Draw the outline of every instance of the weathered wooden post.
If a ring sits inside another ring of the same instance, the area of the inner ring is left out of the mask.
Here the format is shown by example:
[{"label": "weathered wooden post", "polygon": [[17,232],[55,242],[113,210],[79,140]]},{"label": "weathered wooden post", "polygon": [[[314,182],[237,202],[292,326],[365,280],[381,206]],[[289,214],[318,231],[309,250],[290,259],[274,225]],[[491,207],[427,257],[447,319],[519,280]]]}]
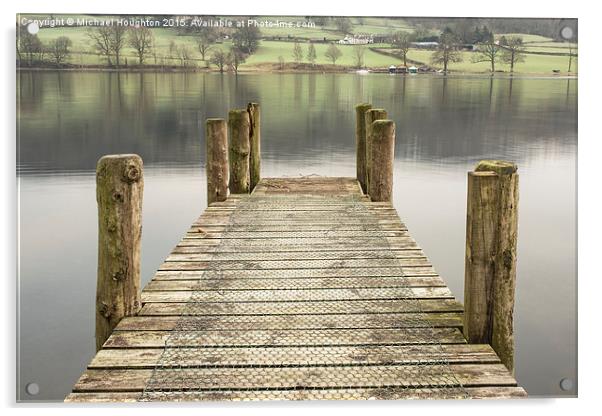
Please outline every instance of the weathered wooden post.
[{"label": "weathered wooden post", "polygon": [[247,107],[247,111],[249,115],[250,127],[250,191],[252,191],[259,182],[261,178],[261,171],[260,167],[261,163],[260,142],[261,137],[260,132],[260,105],[257,103],[250,102]]},{"label": "weathered wooden post", "polygon": [[366,170],[366,159],[367,155],[366,146],[366,118],[365,113],[372,108],[372,105],[368,103],[362,103],[355,106],[356,115],[356,127],[355,131],[356,137],[356,176],[361,186],[363,192],[367,194],[368,190],[366,184],[367,173]]},{"label": "weathered wooden post", "polygon": [[227,125],[225,119],[211,118],[206,120],[206,165],[207,187],[207,204],[209,205],[216,201],[223,201],[227,198],[228,188],[228,154],[227,131]]},{"label": "weathered wooden post", "polygon": [[229,187],[231,193],[250,193],[250,171],[249,167],[250,143],[250,125],[249,114],[246,109],[241,110],[230,110],[228,119],[229,141],[229,164],[230,168]]},{"label": "weathered wooden post", "polygon": [[99,222],[97,291],[96,296],[96,349],[100,349],[122,317],[134,315],[140,310],[140,265],[141,217],[143,190],[143,163],[141,158],[134,154],[104,156],[98,161],[96,175],[97,186],[96,190]]},{"label": "weathered wooden post", "polygon": [[395,134],[395,123],[390,120],[376,120],[371,124],[369,140],[371,151],[370,155],[371,159],[369,165],[370,169],[369,178],[370,176],[368,193],[372,201],[379,202],[390,202],[392,198]]},{"label": "weathered wooden post", "polygon": [[366,185],[366,189],[370,190],[370,181],[371,163],[372,159],[371,152],[370,131],[372,127],[372,123],[377,120],[383,120],[387,118],[387,114],[386,110],[382,109],[370,109],[365,112],[366,143],[366,177],[365,181]]},{"label": "weathered wooden post", "polygon": [[518,179],[517,168],[514,163],[502,161],[480,161],[473,172],[469,172],[468,179],[467,220],[465,270],[465,302],[464,335],[470,343],[490,343],[503,363],[510,371],[514,371],[514,353],[513,314],[515,293],[518,193]]}]

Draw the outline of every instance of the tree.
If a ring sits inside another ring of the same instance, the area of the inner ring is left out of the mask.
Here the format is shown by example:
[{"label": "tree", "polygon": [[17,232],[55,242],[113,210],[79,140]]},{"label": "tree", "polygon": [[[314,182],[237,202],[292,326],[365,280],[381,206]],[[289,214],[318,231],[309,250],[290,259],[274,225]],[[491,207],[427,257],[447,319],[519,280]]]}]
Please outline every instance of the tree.
[{"label": "tree", "polygon": [[44,48],[42,43],[36,34],[32,34],[28,31],[26,26],[19,26],[19,29],[17,39],[17,54],[21,60],[22,55],[24,55],[27,57],[29,65],[32,65],[35,56],[42,57],[43,55]]},{"label": "tree", "polygon": [[313,65],[314,65],[317,58],[316,50],[314,45],[312,44],[314,43],[310,43],[308,47],[307,58],[308,61]]},{"label": "tree", "polygon": [[95,50],[102,55],[106,56],[109,65],[111,65],[111,56],[115,56],[115,62],[116,66],[119,66],[120,62],[121,51],[125,45],[126,41],[126,36],[127,30],[125,26],[114,25],[112,26],[101,26],[95,29],[90,29],[86,32],[92,43]]},{"label": "tree", "polygon": [[499,61],[501,48],[493,39],[493,36],[491,36],[488,41],[478,44],[477,53],[473,55],[472,60],[473,63],[485,62],[489,62],[492,75],[495,71],[495,64]]},{"label": "tree", "polygon": [[177,47],[177,54],[180,61],[181,66],[186,67],[188,67],[191,58],[191,54],[189,49],[187,45],[182,45]]},{"label": "tree", "polygon": [[282,70],[283,70],[285,65],[285,61],[283,56],[279,56],[278,59],[279,65],[279,69]]},{"label": "tree", "polygon": [[512,36],[512,37],[500,39],[500,44],[503,48],[502,61],[510,65],[510,72],[513,73],[515,64],[520,62],[524,62],[524,52],[523,41],[522,37]]},{"label": "tree", "polygon": [[360,68],[364,66],[364,59],[365,51],[366,47],[362,45],[358,45],[353,48],[353,54],[356,68]]},{"label": "tree", "polygon": [[261,33],[258,27],[245,25],[236,29],[232,36],[233,45],[240,51],[244,53],[249,55],[255,52],[259,46],[259,42]]},{"label": "tree", "polygon": [[222,50],[220,49],[216,49],[212,54],[210,60],[210,62],[218,67],[220,72],[223,73],[224,71],[224,67],[226,66],[227,62],[227,57],[226,53]]},{"label": "tree", "polygon": [[72,46],[72,41],[68,37],[62,36],[50,41],[49,44],[48,50],[57,65],[60,65],[66,61],[69,56],[71,52],[69,48]]},{"label": "tree", "polygon": [[325,56],[330,60],[331,60],[333,65],[335,64],[338,59],[342,56],[342,52],[340,50],[335,44],[331,44],[328,48],[325,53]]},{"label": "tree", "polygon": [[297,42],[295,42],[293,48],[293,57],[296,63],[300,63],[302,61],[303,57],[303,51],[301,45]]},{"label": "tree", "polygon": [[227,62],[236,75],[238,73],[238,69],[240,65],[246,61],[246,55],[241,51],[235,47],[231,47],[229,52],[227,56]]},{"label": "tree", "polygon": [[142,65],[146,56],[151,54],[153,43],[154,36],[149,28],[144,26],[139,27],[130,29],[129,36],[129,45],[136,51],[139,60],[139,64]]},{"label": "tree", "polygon": [[342,32],[344,34],[348,34],[352,33],[352,26],[351,21],[349,18],[345,17],[336,17],[334,20],[335,27],[336,27],[338,31]]},{"label": "tree", "polygon": [[447,74],[449,63],[462,62],[462,57],[458,49],[458,43],[456,38],[452,32],[441,34],[439,41],[437,50],[433,54],[431,58],[431,62],[436,65],[443,65],[444,74]]},{"label": "tree", "polygon": [[212,48],[213,43],[217,40],[217,33],[211,28],[201,28],[195,37],[197,48],[200,54],[203,61],[206,61],[206,55]]},{"label": "tree", "polygon": [[413,40],[413,36],[407,32],[400,31],[396,33],[393,37],[393,43],[392,41],[393,46],[397,48],[400,52],[403,60],[403,64],[407,67],[407,55],[411,46]]},{"label": "tree", "polygon": [[574,50],[573,46],[570,41],[568,44],[569,50],[569,55],[568,68],[567,72],[571,72],[572,64],[572,59],[574,55]]},{"label": "tree", "polygon": [[111,32],[110,27],[106,26],[101,26],[96,29],[90,27],[87,31],[86,34],[92,43],[92,47],[101,55],[105,56],[110,67],[112,64],[111,58],[112,54],[111,39]]}]

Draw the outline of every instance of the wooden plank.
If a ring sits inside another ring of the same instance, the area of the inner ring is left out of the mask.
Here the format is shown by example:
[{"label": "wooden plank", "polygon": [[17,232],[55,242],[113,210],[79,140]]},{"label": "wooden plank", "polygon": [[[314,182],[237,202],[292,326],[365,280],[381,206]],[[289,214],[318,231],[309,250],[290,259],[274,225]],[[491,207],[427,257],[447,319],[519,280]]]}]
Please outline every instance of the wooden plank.
[{"label": "wooden plank", "polygon": [[204,233],[186,233],[184,238],[191,239],[223,239],[227,240],[236,239],[261,239],[282,238],[307,239],[332,237],[347,238],[380,237],[398,237],[409,236],[408,231],[396,230],[362,230],[354,231],[336,230],[328,231],[260,231],[255,232],[251,231],[231,232],[216,231],[216,232],[209,231]]},{"label": "wooden plank", "polygon": [[[176,354],[181,368],[207,366],[218,367],[247,366],[295,366],[302,362],[304,366],[327,365],[348,365],[367,364],[394,365],[418,363],[433,363],[442,360],[452,363],[500,363],[499,358],[488,344],[453,344],[449,345],[371,346],[325,347],[275,347],[268,350],[261,348],[181,348]],[[143,348],[134,349],[105,349],[98,352],[87,369],[138,368],[152,369],[157,366],[163,354],[163,349]]]},{"label": "wooden plank", "polygon": [[283,315],[300,314],[360,314],[383,313],[428,312],[463,312],[462,305],[455,300],[447,299],[433,299],[429,300],[409,301],[403,302],[396,300],[370,300],[325,301],[303,302],[270,302],[228,303],[210,302],[195,304],[193,308],[185,303],[145,303],[139,315],[180,315],[185,312],[192,315],[250,315],[273,314]]},{"label": "wooden plank", "polygon": [[[421,373],[402,366],[366,366],[337,367],[335,372],[332,367],[281,368],[205,368],[196,370],[197,376],[205,389],[216,389],[225,390],[234,388],[238,389],[269,388],[295,388],[302,386],[309,388],[324,388],[341,386],[368,387],[396,386],[401,387],[420,387],[427,381],[434,386],[443,385],[449,382],[440,378],[428,379],[426,369]],[[125,370],[115,369],[113,370],[87,370],[80,378],[74,388],[74,392],[97,391],[142,391],[154,370],[142,369],[138,370],[130,369]],[[515,381],[502,364],[451,364],[449,367],[459,382],[466,387],[479,386],[517,386]],[[163,389],[180,389],[184,387],[177,378],[165,380]]]},{"label": "wooden plank", "polygon": [[285,329],[271,330],[249,330],[244,332],[238,331],[219,330],[191,331],[190,335],[183,331],[114,331],[105,343],[103,348],[164,348],[169,340],[170,345],[180,347],[245,347],[306,346],[382,345],[405,345],[430,343],[435,339],[442,344],[452,344],[465,343],[465,340],[457,328],[398,328],[392,329],[375,328],[371,329],[324,329],[316,330],[312,329],[298,330]]},{"label": "wooden plank", "polygon": [[[256,390],[234,391],[210,391],[191,394],[183,398],[180,394],[167,392],[157,397],[158,400],[196,400],[219,401],[298,400],[375,400],[442,399],[464,398],[457,397],[447,389],[387,388],[377,388],[365,389],[344,389],[296,390],[278,390],[260,391]],[[132,402],[137,401],[141,394],[140,392],[88,392],[84,393],[71,393],[65,401],[75,403]],[[519,399],[526,398],[527,394],[522,387],[502,386],[489,386],[485,387],[468,387],[464,389],[471,399]]]},{"label": "wooden plank", "polygon": [[[386,277],[399,278],[402,274],[398,268],[376,268],[353,268],[331,269],[292,269],[280,270],[276,269],[268,270],[259,270],[255,269],[247,270],[220,270],[217,276],[215,270],[161,270],[157,271],[154,279],[159,280],[206,279],[262,279],[285,278],[289,279],[300,278],[346,278],[369,277]],[[438,275],[431,266],[407,268],[403,270],[403,277],[408,279],[426,277],[437,277]]]},{"label": "wooden plank", "polygon": [[425,257],[417,258],[383,259],[315,260],[301,260],[267,261],[259,260],[247,261],[167,261],[159,266],[159,270],[236,270],[259,269],[264,270],[313,269],[356,268],[387,267],[399,268],[420,267],[429,266],[431,262]]},{"label": "wooden plank", "polygon": [[166,259],[166,261],[258,261],[279,260],[283,261],[296,260],[332,260],[355,259],[412,259],[410,258],[422,259],[426,258],[421,250],[385,251],[344,251],[322,252],[275,252],[249,253],[245,252],[233,253],[213,253],[191,252],[183,253],[174,250]]},{"label": "wooden plank", "polygon": [[325,289],[285,289],[263,290],[229,290],[224,288],[200,290],[160,291],[142,291],[142,303],[161,302],[271,302],[296,301],[331,301],[392,299],[453,299],[451,292],[447,287],[419,287],[417,288],[357,288],[343,289],[339,288]]},{"label": "wooden plank", "polygon": [[420,249],[412,238],[405,237],[391,238],[392,241],[384,242],[383,240],[371,238],[357,238],[352,240],[345,238],[341,239],[337,238],[317,239],[247,239],[231,240],[225,245],[221,239],[182,239],[175,248],[186,247],[202,247],[203,250],[209,252],[218,250],[223,253],[234,252],[238,253],[242,251],[253,252],[266,252],[281,251],[285,252],[294,251],[362,251],[401,250],[409,249],[410,250]]},{"label": "wooden plank", "polygon": [[173,330],[179,323],[181,326],[196,325],[208,330],[215,330],[219,329],[244,331],[252,329],[319,329],[330,328],[334,329],[371,328],[395,328],[428,326],[437,327],[454,327],[461,328],[463,315],[457,312],[447,313],[436,313],[394,313],[372,314],[344,314],[322,315],[311,314],[301,315],[243,315],[237,316],[221,315],[188,317],[174,316],[140,316],[123,318],[117,326],[116,330],[160,331]]},{"label": "wooden plank", "polygon": [[180,278],[176,275],[173,279],[165,280],[153,280],[147,284],[144,291],[194,290],[207,289],[241,289],[250,290],[294,289],[361,288],[396,287],[445,287],[445,283],[438,277],[417,277],[405,278],[391,277],[329,278],[300,278],[244,279],[195,279],[186,280]]}]

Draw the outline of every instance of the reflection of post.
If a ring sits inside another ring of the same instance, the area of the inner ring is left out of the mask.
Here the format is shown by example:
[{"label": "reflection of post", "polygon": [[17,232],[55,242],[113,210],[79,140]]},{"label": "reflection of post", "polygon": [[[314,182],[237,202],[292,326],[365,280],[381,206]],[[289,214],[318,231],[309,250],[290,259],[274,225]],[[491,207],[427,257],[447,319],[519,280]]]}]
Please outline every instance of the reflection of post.
[{"label": "reflection of post", "polygon": [[377,202],[390,202],[392,198],[393,176],[394,156],[395,134],[395,123],[390,120],[377,120],[372,123],[370,131],[370,135],[368,139],[371,143],[371,147],[370,180],[368,193],[372,201]]},{"label": "reflection of post", "polygon": [[502,161],[481,161],[473,171],[468,173],[468,184],[465,273],[465,299],[464,334],[469,343],[489,343],[498,354],[502,362],[512,372],[514,368],[514,351],[513,318],[516,272],[517,215],[518,193],[518,179],[516,164]]},{"label": "reflection of post", "polygon": [[228,157],[227,128],[226,121],[222,119],[206,119],[206,169],[207,191],[207,204],[209,205],[216,201],[223,201],[227,198],[228,186]]},{"label": "reflection of post", "polygon": [[136,154],[104,156],[98,161],[96,175],[96,190],[99,221],[98,244],[98,265],[96,303],[96,349],[100,349],[115,327],[123,317],[134,315],[140,310],[140,264],[141,218],[143,187],[142,159]]}]

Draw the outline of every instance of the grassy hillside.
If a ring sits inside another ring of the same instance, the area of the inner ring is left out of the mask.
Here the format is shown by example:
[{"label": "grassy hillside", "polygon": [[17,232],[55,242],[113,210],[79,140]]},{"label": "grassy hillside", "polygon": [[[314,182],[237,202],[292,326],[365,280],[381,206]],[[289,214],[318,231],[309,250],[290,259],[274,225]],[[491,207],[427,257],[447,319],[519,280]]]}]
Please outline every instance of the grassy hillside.
[{"label": "grassy hillside", "polygon": [[[293,44],[296,36],[303,49],[304,55],[303,62],[307,63],[308,39],[336,41],[343,38],[344,34],[338,30],[333,20],[327,20],[323,26],[293,28],[261,28],[262,40],[257,51],[247,59],[240,69],[270,68],[270,64],[277,64],[281,56],[286,63],[293,63]],[[516,33],[496,34],[496,38],[503,36],[521,36],[525,42],[525,50],[530,53],[525,54],[525,62],[517,64],[515,73],[550,74],[554,70],[565,72],[568,66],[568,56],[554,56],[569,53],[569,43],[556,42],[543,36]],[[174,44],[179,48],[186,48],[190,57],[189,65],[199,67],[208,66],[202,60],[193,36],[183,34],[172,28],[152,28],[155,41],[155,52],[146,58],[146,64],[178,66],[182,63],[174,54],[170,54],[170,44]],[[37,36],[46,44],[61,36],[68,36],[73,43],[68,63],[81,66],[97,66],[106,64],[106,59],[96,53],[84,27],[41,28]],[[355,33],[390,34],[399,31],[414,31],[414,27],[401,18],[367,18],[350,18]],[[371,68],[382,68],[401,64],[401,60],[381,54],[366,48],[364,54],[364,66]],[[475,55],[471,52],[463,52],[463,62],[450,64],[450,71],[482,73],[489,71],[488,63],[473,63],[471,58]],[[351,45],[337,45],[343,54],[335,65],[350,67],[356,65],[355,52],[356,47]],[[408,55],[409,60],[431,66],[432,50],[411,49]],[[329,43],[314,43],[317,55],[316,65],[330,65],[331,61],[324,55]],[[134,50],[128,46],[122,50],[123,62],[131,66],[139,63]],[[285,17],[257,16],[256,21],[273,20],[296,22],[307,22],[306,18],[302,16]],[[213,49],[229,50],[231,46],[229,39],[214,45]],[[509,69],[507,65],[499,63],[496,68],[505,72]],[[577,72],[577,58],[573,57],[572,72]],[[390,48],[390,45],[368,45],[372,47],[381,47]],[[576,44],[573,44],[573,53],[577,53]],[[49,18],[46,14],[38,18]],[[58,18],[67,16],[53,15]],[[78,16],[68,15],[74,19]]]}]

